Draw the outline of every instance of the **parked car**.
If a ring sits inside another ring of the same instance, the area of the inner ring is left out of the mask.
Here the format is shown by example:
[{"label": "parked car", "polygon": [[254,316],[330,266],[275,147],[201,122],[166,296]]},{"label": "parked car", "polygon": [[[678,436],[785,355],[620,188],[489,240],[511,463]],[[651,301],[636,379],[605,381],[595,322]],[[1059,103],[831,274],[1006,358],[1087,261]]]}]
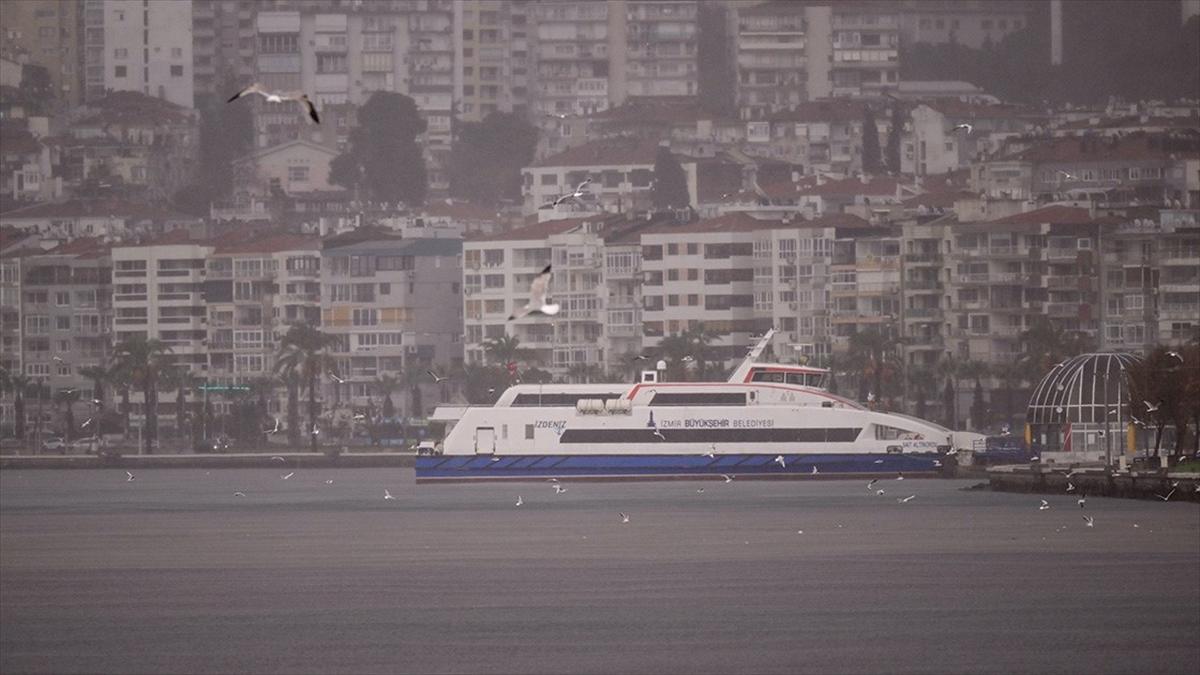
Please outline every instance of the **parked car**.
[{"label": "parked car", "polygon": [[91,454],[105,448],[106,444],[103,438],[88,437],[77,439],[70,443],[69,447],[71,454]]},{"label": "parked car", "polygon": [[63,438],[59,437],[50,437],[43,440],[42,445],[42,451],[47,452],[52,452],[65,453],[67,445]]},{"label": "parked car", "polygon": [[194,451],[197,453],[224,453],[232,451],[232,439],[224,435],[218,436],[203,440],[195,446]]},{"label": "parked car", "polygon": [[441,450],[434,441],[422,441],[416,445],[416,455],[437,455],[441,454]]}]

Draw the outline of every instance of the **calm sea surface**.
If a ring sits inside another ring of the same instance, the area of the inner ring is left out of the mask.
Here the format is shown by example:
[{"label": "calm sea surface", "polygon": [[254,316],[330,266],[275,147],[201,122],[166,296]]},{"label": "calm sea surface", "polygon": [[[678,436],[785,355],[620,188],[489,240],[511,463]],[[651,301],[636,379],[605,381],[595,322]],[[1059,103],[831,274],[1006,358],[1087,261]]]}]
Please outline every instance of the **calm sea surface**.
[{"label": "calm sea surface", "polygon": [[143,470],[130,483],[122,470],[0,471],[0,673],[406,672],[937,673],[1196,673],[1200,663],[1200,508],[1193,504],[1091,498],[1082,510],[1071,495],[1052,497],[1050,510],[1039,511],[1040,496],[962,490],[972,482],[930,480],[880,481],[886,495],[867,491],[865,481],[570,483],[560,496],[547,483],[415,486],[411,470],[296,470],[240,470]]}]

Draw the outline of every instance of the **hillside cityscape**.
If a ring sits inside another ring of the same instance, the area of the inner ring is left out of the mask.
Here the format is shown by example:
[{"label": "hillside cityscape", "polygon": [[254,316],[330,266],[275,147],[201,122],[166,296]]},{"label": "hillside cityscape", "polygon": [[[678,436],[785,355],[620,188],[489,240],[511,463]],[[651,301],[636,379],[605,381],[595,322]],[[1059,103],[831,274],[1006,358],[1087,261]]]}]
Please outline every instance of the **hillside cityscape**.
[{"label": "hillside cityscape", "polygon": [[[771,360],[830,369],[829,390],[867,405],[986,434],[1020,434],[1033,388],[1057,364],[1089,352],[1125,352],[1145,358],[1144,388],[1170,353],[1200,354],[1200,0],[1148,2],[612,0],[5,0],[0,7],[0,431],[9,447],[45,452],[47,439],[94,446],[108,435],[149,452],[268,446],[268,435],[293,445],[407,445],[435,436],[437,406],[492,403],[514,382],[629,382],[656,366],[669,381],[725,379],[769,330]],[[1162,447],[1177,453],[1200,440],[1194,391],[1164,407],[1158,427],[1176,429]],[[531,283],[549,265],[557,316],[507,319],[529,301]],[[308,94],[320,123],[293,101],[234,96],[250,85]]]}]

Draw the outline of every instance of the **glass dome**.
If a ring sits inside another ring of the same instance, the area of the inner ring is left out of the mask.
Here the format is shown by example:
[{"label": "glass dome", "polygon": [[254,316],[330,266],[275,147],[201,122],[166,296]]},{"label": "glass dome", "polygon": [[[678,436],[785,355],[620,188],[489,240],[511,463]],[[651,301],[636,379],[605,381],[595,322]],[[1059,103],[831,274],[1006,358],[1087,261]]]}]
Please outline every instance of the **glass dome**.
[{"label": "glass dome", "polygon": [[1026,417],[1028,423],[1035,425],[1050,425],[1070,423],[1093,424],[1104,424],[1106,420],[1129,419],[1128,399],[1129,391],[1125,369],[1142,359],[1138,355],[1127,353],[1088,353],[1071,358],[1055,366],[1035,387],[1031,396]]}]

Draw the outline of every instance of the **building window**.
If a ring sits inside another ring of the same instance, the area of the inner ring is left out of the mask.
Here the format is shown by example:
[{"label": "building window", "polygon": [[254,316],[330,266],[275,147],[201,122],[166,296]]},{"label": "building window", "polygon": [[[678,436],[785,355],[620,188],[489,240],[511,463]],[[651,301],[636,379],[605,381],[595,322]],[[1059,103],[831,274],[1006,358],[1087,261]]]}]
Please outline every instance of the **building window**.
[{"label": "building window", "polygon": [[171,58],[182,58],[182,48],[178,47],[172,47],[171,50]]},{"label": "building window", "polygon": [[288,178],[289,182],[307,182],[309,178],[309,166],[288,166]]},{"label": "building window", "polygon": [[173,77],[182,77],[184,73],[183,65],[170,65],[170,75]]},{"label": "building window", "polygon": [[127,75],[127,67],[123,65],[117,65],[114,69],[114,76],[117,78],[125,78]]},{"label": "building window", "polygon": [[114,59],[124,59],[128,58],[128,52],[127,48],[114,48]]}]

